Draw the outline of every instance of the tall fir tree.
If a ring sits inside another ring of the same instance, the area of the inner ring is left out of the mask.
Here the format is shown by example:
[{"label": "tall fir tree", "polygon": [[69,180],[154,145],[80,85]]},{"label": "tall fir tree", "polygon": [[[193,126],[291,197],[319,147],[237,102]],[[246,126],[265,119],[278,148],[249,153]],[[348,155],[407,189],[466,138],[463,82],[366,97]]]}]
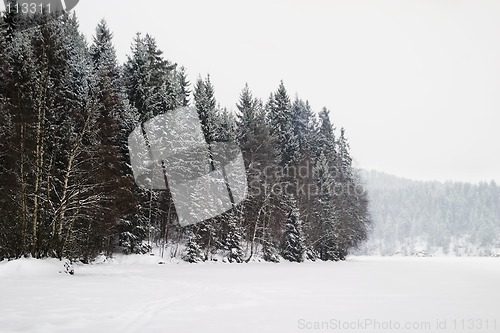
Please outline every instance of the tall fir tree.
[{"label": "tall fir tree", "polygon": [[316,117],[310,106],[308,101],[305,102],[297,97],[292,105],[292,125],[295,136],[298,142],[298,146],[300,151],[301,159],[312,157],[317,148],[315,142],[317,140],[318,132],[318,125]]},{"label": "tall fir tree", "polygon": [[[200,76],[195,85],[193,93],[194,101],[194,105],[197,111],[201,124],[201,126],[205,139],[207,145],[209,165],[211,170],[215,170],[215,165],[211,148],[211,144],[218,139],[223,133],[220,132],[222,122],[219,110],[218,111],[215,95],[215,90],[208,74],[204,81]],[[210,260],[213,252],[222,246],[225,237],[220,233],[222,222],[222,217],[215,217],[202,222],[196,232],[200,238],[201,243],[205,248],[205,260]]]},{"label": "tall fir tree", "polygon": [[367,194],[363,187],[358,172],[352,167],[352,159],[350,155],[348,142],[346,137],[344,128],[341,128],[340,135],[337,144],[338,155],[337,164],[337,187],[342,189],[337,197],[336,213],[337,223],[337,229],[336,254],[339,259],[344,260],[350,249],[357,247],[363,241],[367,238],[371,222],[368,211],[367,198]]},{"label": "tall fir tree", "polygon": [[139,125],[137,111],[129,103],[122,83],[123,79],[116,57],[116,52],[112,43],[112,34],[104,20],[98,24],[93,43],[90,48],[90,53],[97,78],[97,85],[99,109],[100,114],[98,119],[99,137],[101,144],[101,171],[96,177],[106,188],[108,195],[108,199],[106,203],[106,211],[103,217],[107,225],[98,235],[108,234],[106,242],[109,247],[108,251],[112,251],[114,246],[121,246],[125,245],[133,247],[139,244],[130,245],[135,241],[140,242],[140,237],[133,234],[129,227],[131,223],[130,219],[139,203],[140,197],[136,195],[133,176],[128,163],[129,159],[128,152],[128,136],[135,126]]},{"label": "tall fir tree", "polygon": [[317,139],[317,147],[320,147],[317,151],[318,155],[323,153],[330,159],[331,163],[336,163],[337,154],[336,149],[336,145],[334,131],[335,130],[330,120],[330,112],[327,108],[323,107],[319,114],[319,121],[320,119],[319,128]]},{"label": "tall fir tree", "polygon": [[186,69],[182,66],[177,73],[177,83],[179,88],[178,97],[178,103],[177,101],[178,106],[181,106],[186,107],[190,105],[190,95],[191,97],[190,83],[187,78]]},{"label": "tall fir tree", "polygon": [[338,201],[334,193],[335,183],[334,173],[332,172],[331,163],[324,152],[322,152],[314,168],[314,174],[316,183],[316,187],[314,211],[314,217],[315,223],[312,224],[309,231],[312,244],[319,258],[323,260],[333,260],[337,259],[335,252],[337,248],[337,241],[338,229],[336,211],[338,207],[337,203]]},{"label": "tall fir tree", "polygon": [[132,55],[129,56],[124,66],[125,87],[131,104],[138,110],[140,117],[140,122],[146,121],[157,115],[162,114],[179,106],[178,91],[175,69],[176,65],[164,59],[163,53],[157,46],[155,39],[149,35],[144,36],[137,34],[132,45]]},{"label": "tall fir tree", "polygon": [[225,248],[228,253],[227,256],[229,262],[234,262],[239,263],[243,262],[243,257],[242,242],[243,238],[241,225],[240,224],[242,220],[241,216],[242,212],[241,207],[238,207],[228,212],[227,225],[227,232],[225,240]]},{"label": "tall fir tree", "polygon": [[304,236],[302,229],[302,222],[300,218],[300,214],[294,198],[293,197],[289,199],[290,205],[290,212],[287,217],[285,224],[283,239],[281,247],[281,254],[283,258],[289,261],[296,262],[302,262],[304,259],[305,249],[306,251]]},{"label": "tall fir tree", "polygon": [[294,181],[297,189],[297,204],[302,221],[304,233],[307,235],[308,247],[307,255],[308,259],[314,259],[315,255],[312,246],[309,242],[313,238],[311,234],[316,229],[315,225],[318,221],[315,215],[316,199],[310,195],[311,189],[316,186],[316,181],[314,178],[314,166],[319,149],[318,145],[319,127],[316,116],[312,110],[308,102],[300,99],[297,96],[292,106],[292,123],[294,134],[297,139],[299,148],[298,155],[298,169],[301,171],[296,173]]},{"label": "tall fir tree", "polygon": [[194,230],[193,232],[193,227],[187,227],[187,239],[186,252],[184,256],[184,260],[191,263],[195,263],[203,261],[203,255],[202,250],[200,246],[200,242],[198,234]]},{"label": "tall fir tree", "polygon": [[217,105],[215,95],[214,88],[210,80],[210,76],[208,74],[204,81],[200,77],[196,82],[193,95],[194,95],[194,103],[200,119],[203,132],[207,143],[210,144],[215,140],[217,128],[218,116],[216,107]]},{"label": "tall fir tree", "polygon": [[270,126],[267,120],[267,114],[262,102],[254,97],[246,84],[240,95],[240,99],[237,105],[238,110],[237,117],[237,131],[238,139],[243,155],[247,171],[248,197],[244,203],[244,229],[250,243],[250,253],[247,260],[251,259],[257,250],[258,240],[263,246],[265,260],[277,261],[277,252],[272,242],[268,221],[272,212],[272,206],[276,199],[272,194],[272,187],[278,181],[273,173],[266,172],[266,170],[274,169],[279,162],[277,150],[275,146],[276,142],[271,134]]},{"label": "tall fir tree", "polygon": [[283,81],[281,81],[277,91],[271,95],[267,104],[268,115],[271,128],[271,134],[276,137],[278,151],[280,158],[280,165],[283,167],[287,167],[296,165],[298,157],[299,143],[293,129],[292,118],[292,109],[290,99],[283,83]]},{"label": "tall fir tree", "polygon": [[[124,84],[131,105],[138,110],[140,123],[147,121],[158,115],[166,113],[182,105],[184,101],[180,98],[181,90],[181,84],[176,69],[177,65],[165,59],[162,52],[158,47],[155,39],[149,35],[144,36],[137,34],[132,45],[132,53],[128,58],[124,66]],[[125,231],[136,230],[140,234],[147,234],[148,244],[150,245],[154,242],[164,241],[163,237],[167,235],[167,230],[175,229],[175,213],[171,212],[173,207],[171,194],[168,190],[155,193],[142,189],[136,189],[136,194],[139,199],[139,204],[133,217],[132,224],[125,223],[128,227]]]}]

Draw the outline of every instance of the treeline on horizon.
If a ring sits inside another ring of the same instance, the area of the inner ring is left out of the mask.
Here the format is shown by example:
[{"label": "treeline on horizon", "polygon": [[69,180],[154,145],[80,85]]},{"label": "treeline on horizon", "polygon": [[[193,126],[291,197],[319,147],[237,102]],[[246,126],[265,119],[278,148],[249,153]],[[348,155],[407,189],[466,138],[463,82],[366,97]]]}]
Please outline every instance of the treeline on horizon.
[{"label": "treeline on horizon", "polygon": [[389,255],[426,255],[479,256],[500,256],[500,188],[494,181],[477,183],[424,181],[414,181],[389,175],[379,172],[365,172],[366,189],[370,194],[370,213],[376,224],[368,241],[361,246],[362,254]]},{"label": "treeline on horizon", "polygon": [[[349,154],[349,145],[343,128],[336,133],[325,107],[316,115],[307,102],[298,98],[291,100],[282,81],[266,101],[253,97],[249,86],[243,87],[235,114],[217,104],[210,76],[199,78],[191,86],[184,68],[166,60],[152,36],[138,34],[133,41],[130,55],[123,65],[118,64],[110,30],[104,21],[99,24],[90,46],[82,35],[75,16],[65,14],[57,18],[44,15],[36,18],[41,24],[28,29],[21,28],[24,18],[6,14],[1,21],[0,46],[0,260],[25,256],[67,258],[90,263],[98,254],[127,253],[147,253],[155,245],[171,249],[168,255],[192,262],[211,260],[221,253],[229,262],[241,262],[260,257],[267,261],[343,260],[349,252],[367,238],[371,223],[367,210],[368,202]],[[179,227],[170,191],[150,191],[136,186],[131,170],[127,144],[128,135],[135,127],[158,115],[183,106],[196,107],[207,142],[222,141],[239,143],[247,170],[249,194],[243,203],[222,215],[188,227]]]}]

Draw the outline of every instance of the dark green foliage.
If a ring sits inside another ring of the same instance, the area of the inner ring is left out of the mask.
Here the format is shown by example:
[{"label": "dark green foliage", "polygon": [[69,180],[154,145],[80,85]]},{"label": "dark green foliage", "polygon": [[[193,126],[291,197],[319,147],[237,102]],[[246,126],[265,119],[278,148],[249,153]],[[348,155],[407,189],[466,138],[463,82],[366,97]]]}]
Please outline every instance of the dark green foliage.
[{"label": "dark green foliage", "polygon": [[227,229],[227,233],[225,241],[225,248],[228,253],[227,256],[229,262],[233,262],[240,263],[243,261],[242,240],[242,231],[240,226],[241,216],[241,212],[240,208],[234,208],[228,215]]},{"label": "dark green foliage", "polygon": [[123,78],[117,62],[115,49],[112,43],[112,36],[105,21],[101,21],[97,27],[93,43],[90,48],[90,54],[96,75],[99,106],[99,116],[97,124],[99,130],[98,139],[101,145],[100,154],[100,171],[96,176],[96,180],[104,186],[109,194],[108,199],[103,205],[106,211],[102,218],[106,223],[100,222],[96,223],[95,228],[102,228],[97,234],[105,237],[102,241],[110,246],[109,251],[113,251],[113,244],[119,243],[121,247],[126,247],[125,252],[143,251],[136,249],[141,247],[139,234],[134,234],[135,230],[128,227],[131,223],[131,216],[135,213],[135,209],[138,204],[138,199],[134,192],[134,182],[132,173],[128,165],[128,146],[127,139],[130,132],[138,123],[138,115],[136,110],[130,106],[122,84]]},{"label": "dark green foliage", "polygon": [[200,119],[203,132],[207,143],[211,143],[216,140],[217,124],[217,120],[218,114],[216,108],[216,102],[214,94],[214,88],[210,80],[210,76],[208,75],[205,80],[198,78],[194,91],[194,103]]},{"label": "dark green foliage", "polygon": [[132,55],[128,59],[124,66],[124,81],[126,90],[131,104],[138,110],[140,117],[140,122],[146,121],[157,115],[162,114],[179,106],[183,101],[179,99],[178,93],[180,93],[179,80],[177,80],[175,70],[176,65],[168,61],[163,58],[163,52],[157,46],[155,39],[149,35],[143,36],[137,33],[132,46]]},{"label": "dark green foliage", "polygon": [[280,166],[285,167],[295,165],[298,159],[299,149],[299,145],[298,138],[295,134],[292,121],[293,117],[291,102],[282,80],[277,91],[271,95],[266,106],[271,128],[271,134],[276,138],[278,151],[280,158]]},{"label": "dark green foliage", "polygon": [[[99,23],[92,43],[89,48],[79,32],[76,17],[65,14],[58,18],[45,16],[33,18],[45,23],[26,30],[14,24],[14,17],[7,15],[0,26],[0,202],[0,259],[31,255],[35,257],[66,257],[89,262],[99,254],[118,251],[126,253],[145,253],[157,246],[172,249],[171,256],[179,256],[185,250],[184,259],[190,262],[215,260],[222,254],[231,262],[250,261],[254,255],[271,262],[280,262],[280,256],[290,261],[316,260],[341,260],[367,237],[369,226],[366,193],[350,191],[361,183],[353,166],[345,131],[341,129],[337,139],[327,108],[320,111],[318,119],[308,103],[298,98],[292,103],[283,81],[265,104],[253,96],[248,86],[242,90],[236,113],[217,104],[214,87],[208,75],[190,87],[185,68],[165,59],[154,38],[138,34],[133,41],[131,53],[123,66],[118,64],[112,41],[113,35],[104,21]],[[181,228],[177,222],[175,207],[169,191],[152,191],[140,188],[134,183],[128,152],[128,136],[134,128],[156,116],[190,104],[191,94],[209,150],[213,141],[232,142],[240,145],[247,173],[248,195],[245,201],[228,212],[193,226]],[[492,227],[486,224],[476,233],[485,243]]]},{"label": "dark green foliage", "polygon": [[[61,18],[22,32],[14,32],[11,41],[5,44],[3,60],[6,70],[1,73],[4,86],[0,93],[3,102],[2,113],[7,121],[0,130],[8,137],[2,148],[2,153],[9,157],[10,163],[2,167],[1,182],[9,202],[2,209],[3,220],[0,224],[13,224],[13,242],[8,250],[9,256],[31,255],[35,257],[51,256],[92,258],[103,246],[103,238],[94,239],[94,222],[106,213],[105,203],[110,193],[98,180],[92,166],[98,165],[103,151],[103,146],[99,139],[98,125],[100,102],[97,95],[96,78],[84,39],[79,33],[76,18],[64,14]],[[9,244],[10,240],[0,240],[1,244]]]},{"label": "dark green foliage", "polygon": [[281,254],[283,258],[289,261],[296,262],[302,262],[304,258],[305,251],[304,236],[302,229],[302,223],[299,212],[294,199],[292,198],[290,202],[290,211],[285,222],[285,227],[283,240],[281,248]]},{"label": "dark green foliage", "polygon": [[264,260],[268,262],[279,263],[280,261],[279,253],[275,245],[272,241],[268,240],[263,240],[262,243],[262,256]]},{"label": "dark green foliage", "polygon": [[184,260],[191,263],[195,263],[203,261],[203,254],[199,243],[200,241],[198,234],[194,232],[191,228],[187,228],[187,239],[186,252],[184,256]]},{"label": "dark green foliage", "polygon": [[176,103],[180,106],[189,106],[190,102],[190,98],[191,92],[190,88],[190,83],[187,78],[186,69],[182,66],[177,73],[177,79],[179,88],[178,99],[178,103]]}]

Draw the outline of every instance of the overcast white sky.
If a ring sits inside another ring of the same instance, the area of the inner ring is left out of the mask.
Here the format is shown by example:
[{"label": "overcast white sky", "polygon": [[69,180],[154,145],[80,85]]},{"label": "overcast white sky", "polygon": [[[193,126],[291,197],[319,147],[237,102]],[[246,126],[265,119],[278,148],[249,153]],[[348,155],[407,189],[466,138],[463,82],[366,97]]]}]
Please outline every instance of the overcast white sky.
[{"label": "overcast white sky", "polygon": [[369,0],[363,1],[307,0],[255,0],[247,1],[225,0],[140,1],[122,0],[81,0],[76,9],[82,31],[90,38],[99,20],[105,18],[115,36],[115,43],[120,60],[124,61],[136,32],[149,33],[155,37],[166,58],[186,67],[192,83],[200,75],[211,74],[218,101],[232,110],[246,81],[256,96],[266,99],[271,91],[275,91],[282,78],[292,98],[296,94],[309,101],[316,111],[325,106],[332,111],[332,120],[337,127],[345,127],[350,141],[353,155],[359,167],[378,170],[415,179],[476,181],[493,179],[500,183],[500,1],[470,0]]}]

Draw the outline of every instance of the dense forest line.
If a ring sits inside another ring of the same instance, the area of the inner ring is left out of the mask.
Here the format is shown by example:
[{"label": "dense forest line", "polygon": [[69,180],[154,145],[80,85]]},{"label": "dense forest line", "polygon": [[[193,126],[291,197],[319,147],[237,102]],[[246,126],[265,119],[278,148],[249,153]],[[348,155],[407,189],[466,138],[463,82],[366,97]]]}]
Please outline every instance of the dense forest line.
[{"label": "dense forest line", "polygon": [[[77,17],[66,14],[56,17],[45,15],[28,18],[9,13],[2,17],[0,40],[0,259],[25,256],[68,258],[90,263],[98,254],[129,253],[147,253],[153,246],[174,249],[167,254],[192,262],[210,260],[221,254],[231,263],[261,258],[267,261],[340,260],[367,238],[371,223],[368,213],[368,202],[357,172],[353,167],[344,128],[336,131],[325,107],[317,115],[306,101],[299,98],[291,100],[282,81],[265,102],[253,96],[248,86],[243,87],[235,113],[221,106],[216,102],[215,89],[208,76],[197,78],[191,86],[185,68],[166,59],[152,36],[137,34],[132,43],[131,51],[125,64],[118,64],[110,30],[104,21],[99,24],[90,46],[79,31]],[[168,191],[150,191],[136,185],[131,171],[127,139],[133,129],[149,119],[180,107],[194,107],[198,113],[207,142],[218,141],[237,143],[242,151],[247,171],[248,196],[243,203],[222,215],[191,226],[181,227],[176,220],[175,206]],[[38,20],[35,27],[28,20]]]},{"label": "dense forest line", "polygon": [[363,173],[370,199],[370,213],[375,223],[375,227],[369,241],[363,245],[362,253],[389,255],[448,255],[465,256],[469,255],[500,256],[500,187],[493,182],[474,184],[460,182],[414,181],[373,171]]}]

